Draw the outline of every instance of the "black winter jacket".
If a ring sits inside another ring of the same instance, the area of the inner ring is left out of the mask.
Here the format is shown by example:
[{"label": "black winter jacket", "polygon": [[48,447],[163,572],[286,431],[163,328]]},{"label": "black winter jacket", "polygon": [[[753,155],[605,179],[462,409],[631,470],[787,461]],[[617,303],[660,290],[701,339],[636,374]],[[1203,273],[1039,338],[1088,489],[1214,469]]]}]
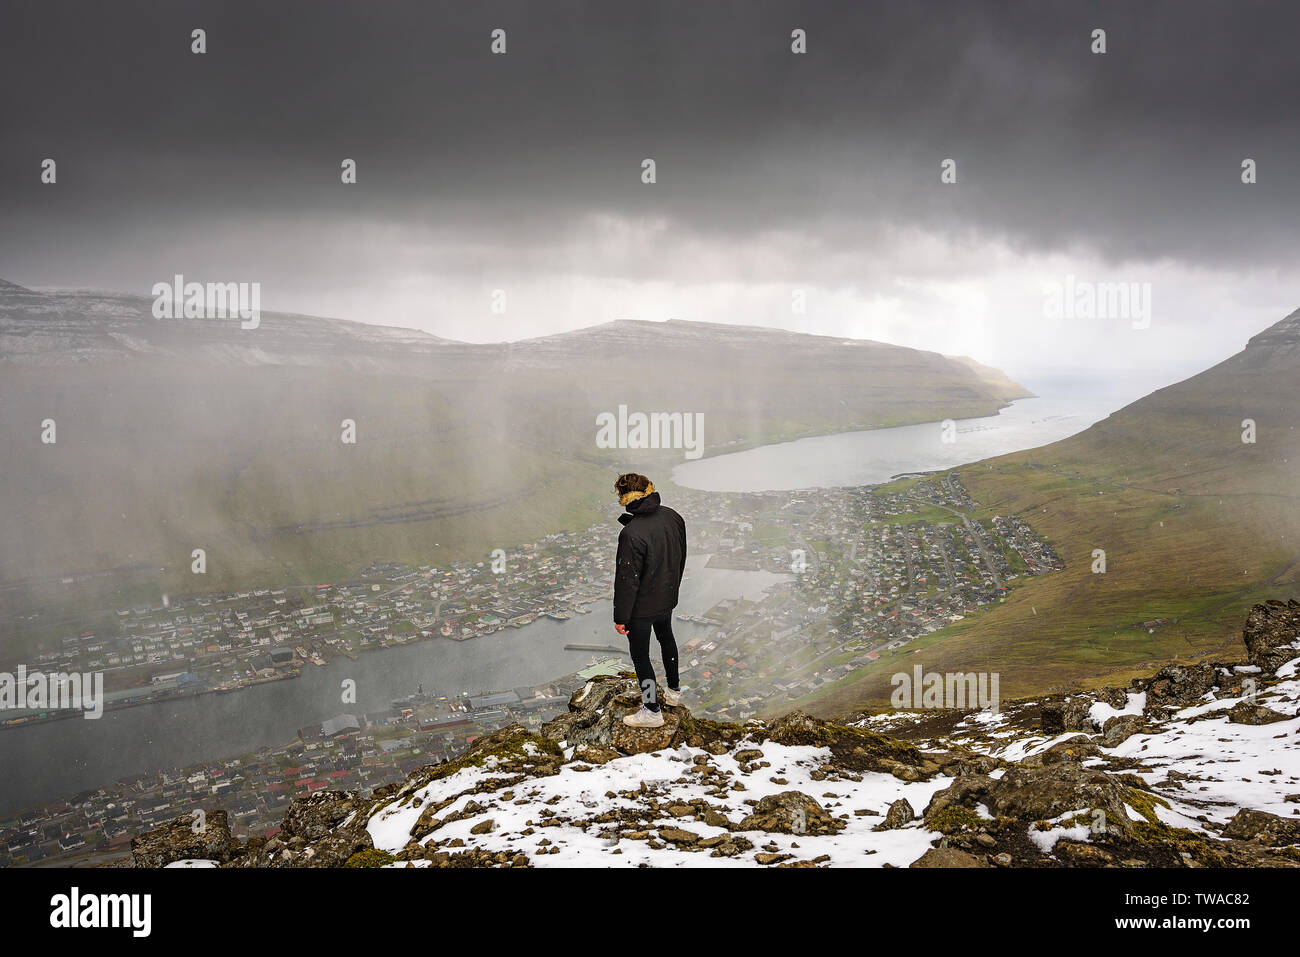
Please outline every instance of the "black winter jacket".
[{"label": "black winter jacket", "polygon": [[626,512],[617,518],[624,526],[619,535],[616,565],[613,610],[614,624],[626,624],[633,618],[656,617],[670,611],[677,605],[679,589],[686,562],[687,542],[685,522],[676,511],[660,504],[660,493],[654,492],[627,505]]}]

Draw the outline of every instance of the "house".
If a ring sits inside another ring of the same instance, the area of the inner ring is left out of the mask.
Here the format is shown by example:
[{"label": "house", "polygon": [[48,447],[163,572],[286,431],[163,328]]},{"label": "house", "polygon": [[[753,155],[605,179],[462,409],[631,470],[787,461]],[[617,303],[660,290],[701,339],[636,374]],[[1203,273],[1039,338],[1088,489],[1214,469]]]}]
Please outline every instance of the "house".
[{"label": "house", "polygon": [[344,734],[349,734],[360,730],[361,726],[357,718],[350,714],[340,714],[326,720],[322,723],[320,731],[322,737],[331,738]]},{"label": "house", "polygon": [[470,696],[467,700],[470,708],[475,711],[496,708],[509,704],[517,704],[520,699],[518,694],[514,691],[507,691],[494,694],[475,696]]}]

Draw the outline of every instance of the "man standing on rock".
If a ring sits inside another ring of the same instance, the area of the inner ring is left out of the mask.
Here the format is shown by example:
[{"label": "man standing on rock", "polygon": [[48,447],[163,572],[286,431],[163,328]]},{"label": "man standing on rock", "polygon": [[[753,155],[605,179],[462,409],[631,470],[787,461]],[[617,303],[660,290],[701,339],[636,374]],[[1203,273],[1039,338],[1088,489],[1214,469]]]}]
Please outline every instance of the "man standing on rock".
[{"label": "man standing on rock", "polygon": [[629,639],[630,650],[641,691],[642,705],[637,712],[622,719],[630,727],[654,728],[664,725],[654,671],[649,652],[651,630],[659,642],[667,683],[662,702],[675,707],[679,702],[678,652],[671,625],[672,611],[678,603],[678,592],[686,563],[687,543],[685,522],[676,511],[660,504],[660,495],[644,474],[628,473],[619,476],[613,488],[626,512],[617,518],[623,526],[618,539],[613,608],[615,630]]}]

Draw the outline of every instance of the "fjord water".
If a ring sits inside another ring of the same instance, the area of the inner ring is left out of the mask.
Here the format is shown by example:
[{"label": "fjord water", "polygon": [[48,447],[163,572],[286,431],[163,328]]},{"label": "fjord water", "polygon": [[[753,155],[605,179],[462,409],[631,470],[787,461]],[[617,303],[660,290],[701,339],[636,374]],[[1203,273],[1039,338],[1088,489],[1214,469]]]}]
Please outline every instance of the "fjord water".
[{"label": "fjord water", "polygon": [[1080,394],[1017,400],[994,416],[955,420],[955,442],[943,442],[944,430],[941,422],[813,437],[685,462],[672,470],[672,481],[681,486],[707,491],[749,492],[884,484],[899,474],[947,469],[994,456],[1043,446],[1077,434],[1138,396],[1110,391],[1106,395]]}]

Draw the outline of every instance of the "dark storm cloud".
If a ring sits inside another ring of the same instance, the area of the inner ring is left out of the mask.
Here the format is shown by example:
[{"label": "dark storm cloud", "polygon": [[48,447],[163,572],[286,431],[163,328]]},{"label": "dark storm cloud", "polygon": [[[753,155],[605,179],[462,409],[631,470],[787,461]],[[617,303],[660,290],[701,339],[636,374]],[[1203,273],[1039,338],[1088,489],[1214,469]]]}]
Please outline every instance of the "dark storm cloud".
[{"label": "dark storm cloud", "polygon": [[[1300,15],[1293,4],[1133,3],[579,3],[74,3],[9,0],[2,15],[7,52],[0,60],[0,213],[8,224],[0,248],[5,263],[58,255],[70,282],[99,246],[153,228],[239,231],[259,217],[455,228],[522,252],[583,213],[666,218],[700,236],[733,243],[762,230],[794,231],[842,244],[871,243],[891,224],[998,238],[1029,251],[1084,247],[1105,258],[1141,257],[1256,266],[1289,261],[1296,239],[1299,149],[1294,103],[1300,67],[1292,49]],[[58,191],[40,187],[37,164],[47,155],[59,160]],[[359,186],[341,190],[337,173],[343,156],[359,160]],[[947,156],[958,160],[958,188],[940,187],[937,164]],[[1238,164],[1248,155],[1260,163],[1260,184],[1241,187]],[[637,179],[643,156],[658,160],[659,184],[649,191]],[[788,35],[794,26],[808,30],[809,54],[791,56]],[[489,30],[508,30],[509,55],[488,55]],[[1107,29],[1109,53],[1095,57],[1088,49],[1091,28]],[[188,35],[195,26],[206,28],[209,53],[191,56]]]}]

